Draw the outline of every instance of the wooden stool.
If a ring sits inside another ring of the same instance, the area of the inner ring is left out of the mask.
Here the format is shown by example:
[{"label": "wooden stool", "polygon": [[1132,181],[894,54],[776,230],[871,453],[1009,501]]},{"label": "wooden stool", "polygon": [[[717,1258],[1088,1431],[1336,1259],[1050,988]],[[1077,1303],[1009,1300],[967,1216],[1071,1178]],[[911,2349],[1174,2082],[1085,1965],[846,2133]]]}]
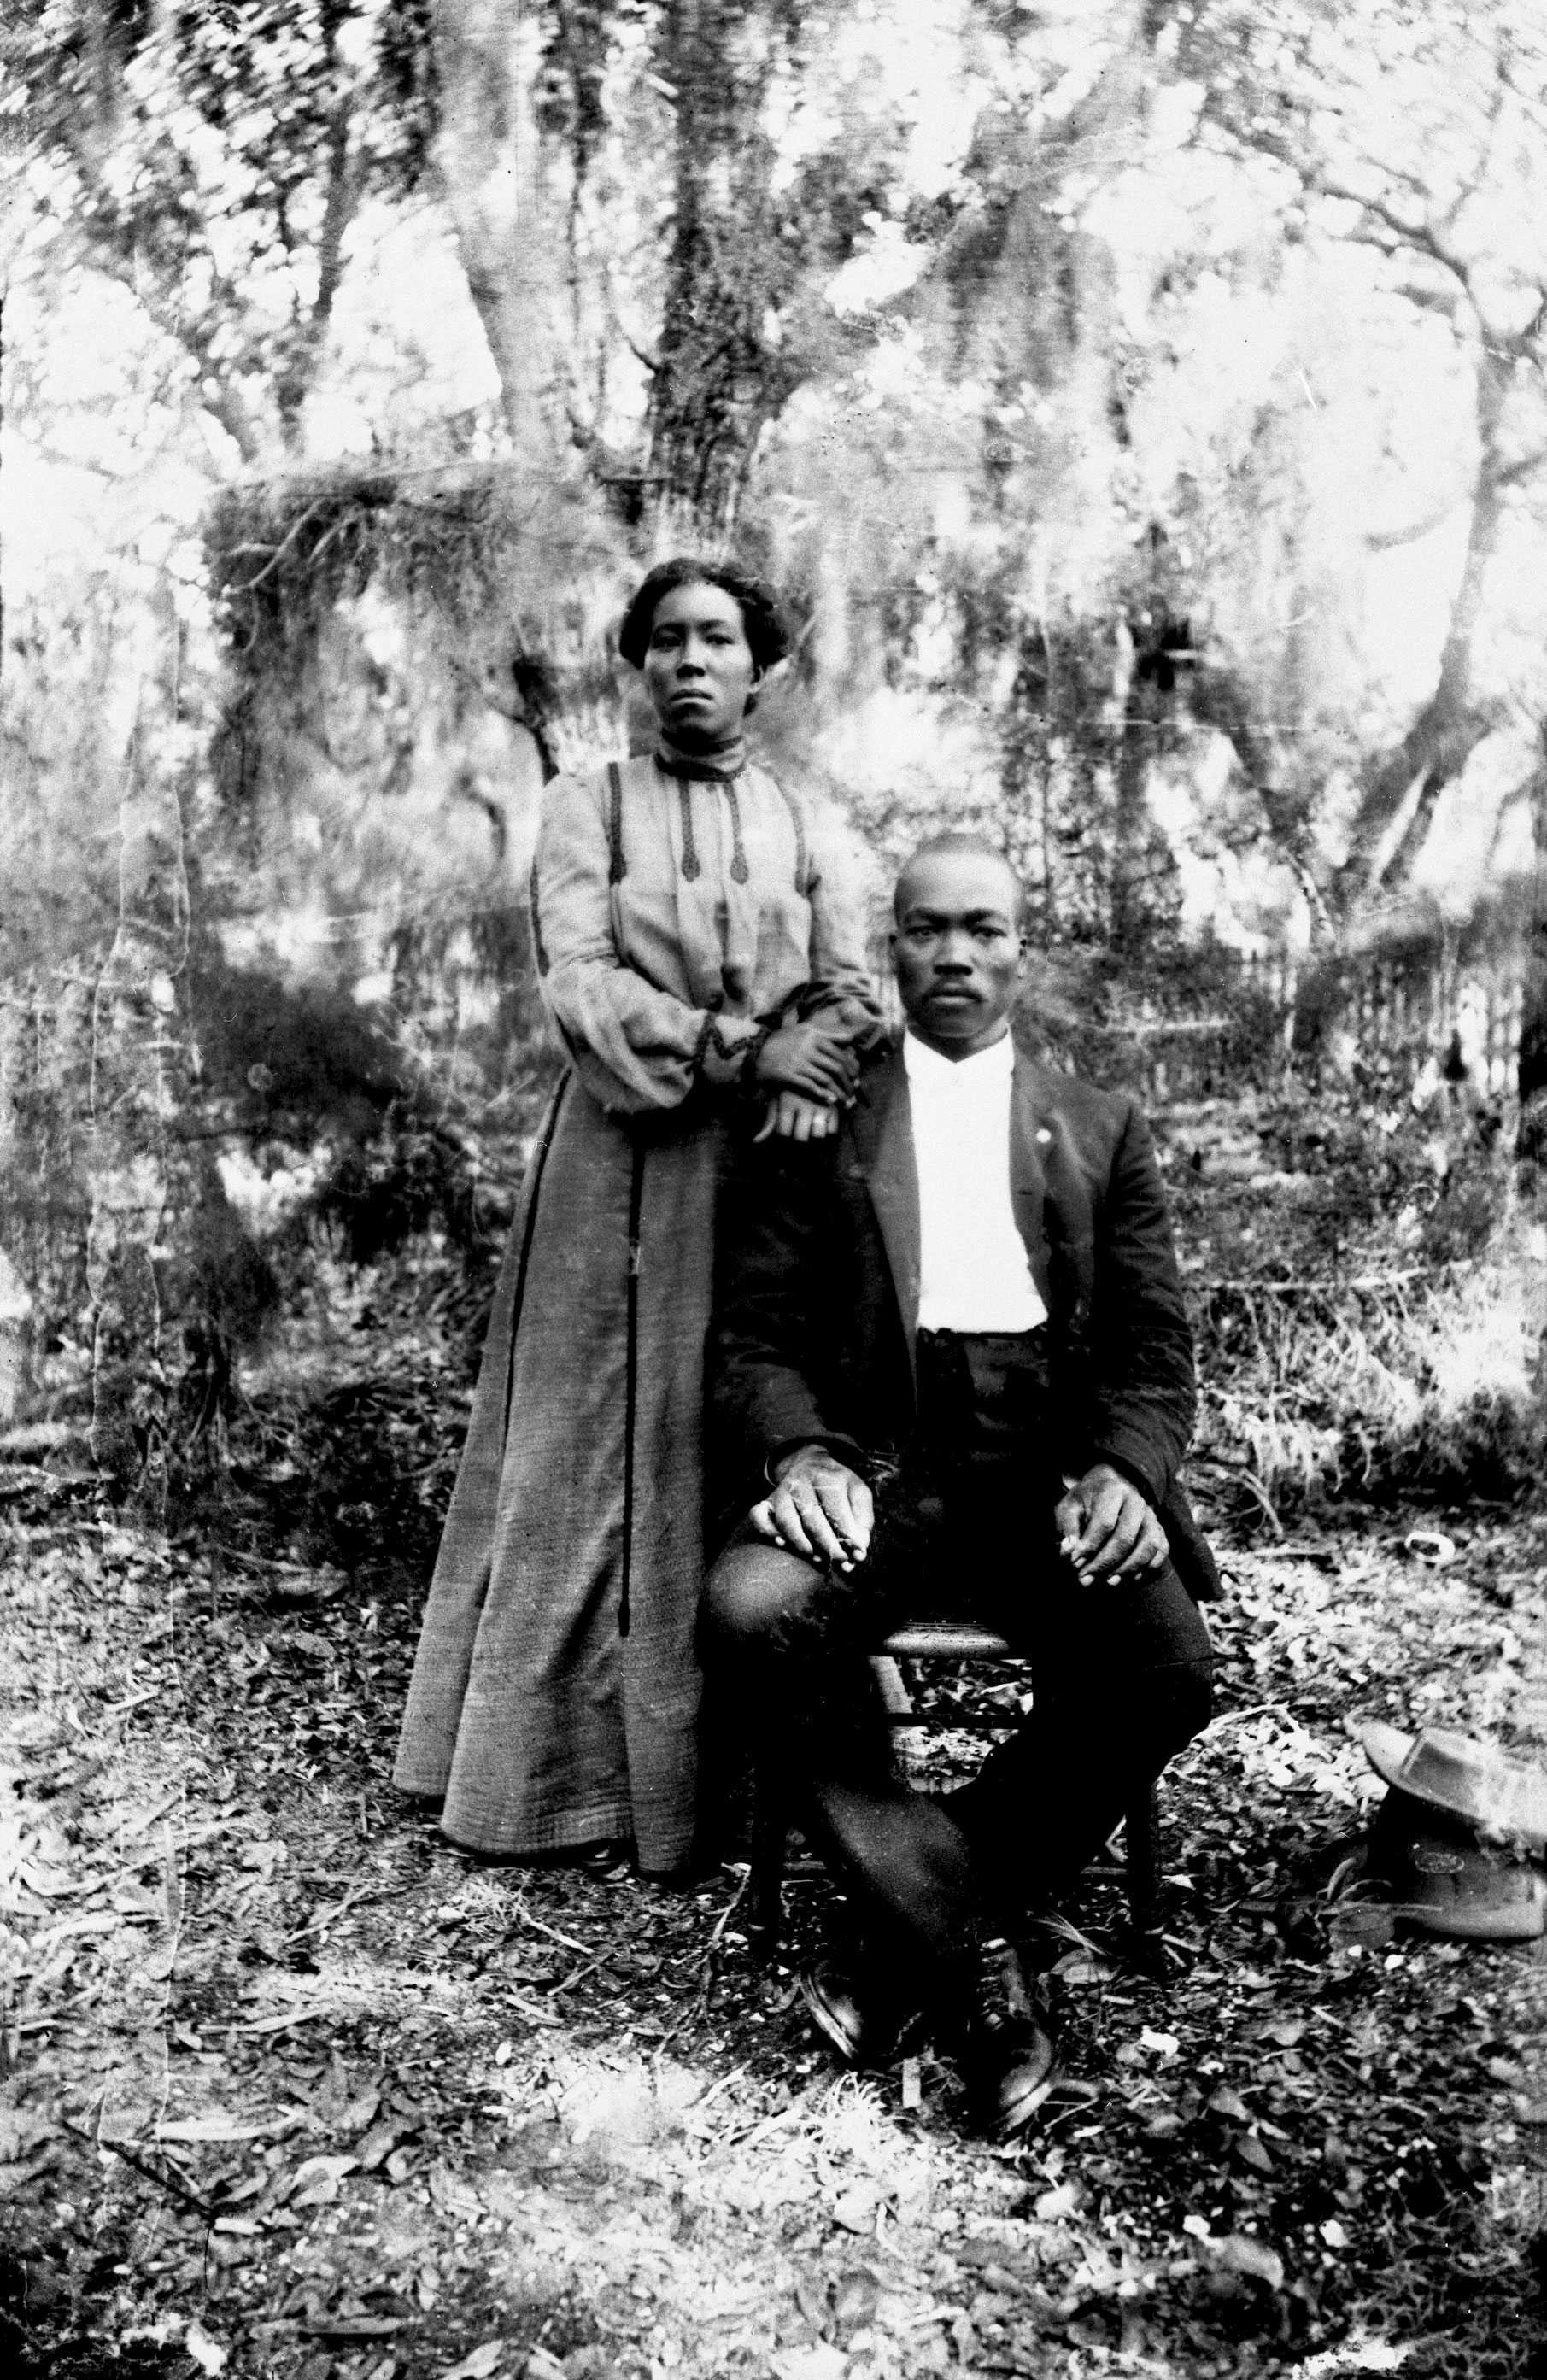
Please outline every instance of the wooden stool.
[{"label": "wooden stool", "polygon": [[[909,1623],[891,1633],[871,1659],[887,1714],[893,1728],[940,1725],[978,1730],[1008,1729],[1013,1723],[1001,1709],[953,1710],[948,1719],[938,1723],[916,1712],[897,1665],[900,1660],[1003,1661],[1015,1658],[1009,1643],[995,1633],[971,1625],[927,1621]],[[750,1931],[765,1955],[777,1949],[782,1934],[788,1816],[771,1779],[761,1770],[755,1776],[749,1867]],[[1157,1934],[1160,1862],[1158,1790],[1152,1782],[1135,1795],[1124,1816],[1125,1876],[1131,1923],[1137,1936],[1152,1938]]]}]

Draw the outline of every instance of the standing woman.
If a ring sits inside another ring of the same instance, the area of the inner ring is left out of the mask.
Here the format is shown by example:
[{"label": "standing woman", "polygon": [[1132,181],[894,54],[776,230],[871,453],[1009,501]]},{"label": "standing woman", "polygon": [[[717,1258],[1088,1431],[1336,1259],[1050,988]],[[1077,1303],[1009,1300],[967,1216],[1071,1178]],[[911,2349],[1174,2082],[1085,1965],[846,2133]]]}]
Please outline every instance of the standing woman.
[{"label": "standing woman", "polygon": [[762,676],[788,650],[770,593],[734,569],[684,557],[650,571],[625,613],[618,649],[641,674],[659,723],[655,753],[547,787],[532,877],[533,937],[544,1003],[568,1057],[527,1172],[493,1312],[466,1444],[430,1592],[394,1777],[403,1791],[444,1797],[443,1831],[466,1848],[520,1859],[631,1838],[642,1872],[678,1870],[693,1851],[699,1682],[693,1638],[703,1568],[700,1451],[703,1353],[710,1309],[716,1184],[727,1132],[762,1128],[809,1138],[829,1131],[857,1073],[852,1050],[878,1028],[859,887],[842,844],[746,755],[742,726]]}]

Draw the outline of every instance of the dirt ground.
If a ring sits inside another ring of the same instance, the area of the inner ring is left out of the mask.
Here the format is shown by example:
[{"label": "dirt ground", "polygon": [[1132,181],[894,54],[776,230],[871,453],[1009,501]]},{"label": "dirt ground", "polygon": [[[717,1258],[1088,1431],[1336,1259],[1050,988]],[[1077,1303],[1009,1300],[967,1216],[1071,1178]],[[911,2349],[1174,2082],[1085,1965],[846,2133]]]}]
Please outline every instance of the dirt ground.
[{"label": "dirt ground", "polygon": [[1514,2380],[1547,2369],[1531,2244],[1547,2222],[1547,1969],[1539,1953],[1405,1936],[1358,1880],[1357,1839],[1381,1791],[1346,1723],[1368,1716],[1447,1722],[1547,1752],[1547,1514],[1511,1506],[1451,1514],[1336,1508],[1285,1540],[1225,1541],[1218,1718],[1164,1788],[1169,1977],[1142,1973],[1127,1953],[1117,1881],[1097,1876],[1069,1912],[1045,1995],[1063,2040],[1067,2079],[1024,2144],[996,2149],[963,2133],[955,2074],[933,2058],[861,2081],[838,2072],[801,2015],[795,1970],[822,1925],[826,1881],[798,1872],[784,1958],[753,1956],[737,1864],[676,1894],[613,1870],[481,1868],[450,1849],[386,1781],[419,1613],[420,1559],[320,1562],[315,1537],[259,1553],[246,1524],[138,1534],[65,1485],[15,1470],[4,1485],[4,2052],[0,2113],[1,2330],[24,2372],[403,2380],[742,2374],[797,2380],[946,2374],[1403,2373]]}]

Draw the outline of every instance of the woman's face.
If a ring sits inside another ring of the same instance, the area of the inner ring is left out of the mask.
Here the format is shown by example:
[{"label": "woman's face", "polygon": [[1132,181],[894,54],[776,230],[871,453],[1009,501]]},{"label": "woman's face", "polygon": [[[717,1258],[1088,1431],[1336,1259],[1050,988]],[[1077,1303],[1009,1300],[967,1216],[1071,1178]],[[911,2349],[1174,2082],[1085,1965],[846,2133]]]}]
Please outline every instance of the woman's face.
[{"label": "woman's face", "polygon": [[740,606],[733,596],[715,585],[693,582],[668,589],[656,605],[642,669],[646,686],[661,724],[679,742],[711,744],[734,735],[741,722],[750,693],[761,676],[748,642]]}]

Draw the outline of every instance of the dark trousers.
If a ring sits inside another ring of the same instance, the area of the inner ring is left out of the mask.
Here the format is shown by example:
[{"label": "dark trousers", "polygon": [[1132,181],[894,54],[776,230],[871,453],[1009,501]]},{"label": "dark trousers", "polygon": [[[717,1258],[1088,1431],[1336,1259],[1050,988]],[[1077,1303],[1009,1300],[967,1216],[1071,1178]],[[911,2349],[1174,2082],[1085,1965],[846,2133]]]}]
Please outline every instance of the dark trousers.
[{"label": "dark trousers", "polygon": [[[705,1656],[738,1671],[738,1706],[753,1714],[760,1759],[775,1765],[856,1896],[866,1932],[905,1941],[944,1976],[958,1968],[978,1932],[1018,1932],[1028,1914],[1056,1900],[1115,1827],[1128,1803],[1208,1721],[1212,1653],[1201,1618],[1169,1564],[1139,1580],[1082,1587],[1058,1552],[1054,1512],[1064,1488],[1052,1461],[1042,1335],[920,1333],[918,1347],[918,1425],[895,1475],[878,1487],[876,1528],[868,1559],[850,1574],[828,1573],[742,1529],[715,1564],[705,1591]],[[1034,1708],[965,1787],[943,1799],[912,1793],[898,1779],[868,1657],[894,1627],[919,1616],[967,1619],[1000,1632],[1032,1666]]]}]

